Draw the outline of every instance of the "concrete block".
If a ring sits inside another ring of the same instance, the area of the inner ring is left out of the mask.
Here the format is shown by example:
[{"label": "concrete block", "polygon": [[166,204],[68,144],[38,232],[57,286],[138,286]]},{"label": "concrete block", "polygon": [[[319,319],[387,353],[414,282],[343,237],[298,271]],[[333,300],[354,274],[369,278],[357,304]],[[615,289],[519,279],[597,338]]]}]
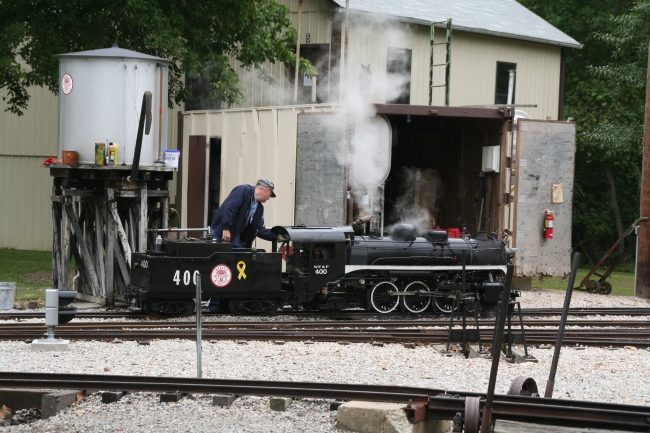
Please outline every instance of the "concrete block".
[{"label": "concrete block", "polygon": [[236,396],[232,394],[224,394],[222,395],[213,395],[213,406],[229,407],[235,400]]},{"label": "concrete block", "polygon": [[30,344],[31,350],[38,351],[69,351],[69,340],[53,339],[42,339],[40,340],[35,340]]},{"label": "concrete block", "polygon": [[538,363],[537,359],[531,356],[528,358],[525,357],[525,353],[522,346],[521,348],[518,347],[512,347],[512,352],[515,356],[515,363],[523,363],[527,362]]},{"label": "concrete block", "polygon": [[468,357],[473,359],[474,358],[478,358],[483,356],[479,353],[479,349],[478,346],[474,345],[469,345],[469,352]]},{"label": "concrete block", "polygon": [[272,397],[270,400],[270,405],[269,405],[271,410],[280,411],[285,411],[290,405],[293,399],[292,397]]},{"label": "concrete block", "polygon": [[171,402],[178,402],[183,397],[183,393],[163,393],[161,394],[160,395],[160,403]]},{"label": "concrete block", "polygon": [[337,428],[360,433],[443,433],[450,431],[451,423],[445,420],[426,420],[416,424],[411,424],[408,420],[404,410],[405,404],[354,401],[343,404],[338,408],[337,417]]},{"label": "concrete block", "polygon": [[451,357],[452,355],[453,357],[453,352],[447,352],[446,345],[434,344],[433,347],[437,352],[445,356]]},{"label": "concrete block", "polygon": [[415,343],[403,343],[403,347],[406,348],[414,349],[416,347]]},{"label": "concrete block", "polygon": [[109,391],[107,392],[103,392],[102,395],[102,403],[107,404],[113,403],[118,401],[123,397],[125,393],[123,392],[115,392]]},{"label": "concrete block", "polygon": [[40,410],[43,396],[49,393],[49,391],[37,390],[30,390],[6,388],[2,388],[0,391],[0,408],[4,405],[14,410],[22,409],[37,408]]},{"label": "concrete block", "polygon": [[42,397],[41,409],[42,411],[42,420],[53,416],[58,412],[68,407],[77,401],[77,395],[84,392],[83,391],[77,390],[66,390],[47,394]]}]

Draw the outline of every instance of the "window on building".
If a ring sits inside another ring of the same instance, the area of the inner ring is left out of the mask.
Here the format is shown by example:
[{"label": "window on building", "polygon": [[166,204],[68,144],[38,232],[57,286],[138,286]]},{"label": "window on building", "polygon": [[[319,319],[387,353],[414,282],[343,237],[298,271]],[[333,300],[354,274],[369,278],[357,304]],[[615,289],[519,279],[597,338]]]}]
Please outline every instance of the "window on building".
[{"label": "window on building", "polygon": [[[516,63],[497,62],[496,81],[495,104],[507,104],[509,80],[509,70],[516,70]],[[515,80],[513,84],[513,88],[512,103],[515,103],[516,75],[515,76]]]},{"label": "window on building", "polygon": [[389,47],[387,51],[387,72],[386,103],[399,104],[410,104],[411,65],[412,51],[408,49]]}]

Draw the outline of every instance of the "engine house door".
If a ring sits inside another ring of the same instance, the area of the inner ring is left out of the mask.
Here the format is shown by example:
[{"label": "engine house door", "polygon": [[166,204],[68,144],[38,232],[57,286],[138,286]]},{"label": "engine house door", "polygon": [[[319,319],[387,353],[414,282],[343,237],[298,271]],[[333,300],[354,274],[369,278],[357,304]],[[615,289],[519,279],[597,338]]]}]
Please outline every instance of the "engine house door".
[{"label": "engine house door", "polygon": [[[515,176],[515,208],[513,238],[513,247],[518,248],[515,257],[515,277],[530,277],[538,275],[553,276],[564,276],[570,272],[571,251],[572,203],[574,180],[576,124],[571,122],[519,119],[518,124],[516,146],[513,153]],[[546,208],[554,213],[552,238],[545,238],[544,231]]]}]

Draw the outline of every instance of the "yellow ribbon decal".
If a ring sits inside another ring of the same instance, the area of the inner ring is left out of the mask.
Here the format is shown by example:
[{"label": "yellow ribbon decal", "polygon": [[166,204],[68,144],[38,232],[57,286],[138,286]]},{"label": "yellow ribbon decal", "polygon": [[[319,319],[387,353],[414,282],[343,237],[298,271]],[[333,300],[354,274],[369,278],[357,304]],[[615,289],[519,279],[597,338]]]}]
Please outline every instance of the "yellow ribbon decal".
[{"label": "yellow ribbon decal", "polygon": [[246,279],[245,268],[246,270],[246,265],[244,261],[239,261],[237,264],[237,269],[239,272],[238,279]]}]

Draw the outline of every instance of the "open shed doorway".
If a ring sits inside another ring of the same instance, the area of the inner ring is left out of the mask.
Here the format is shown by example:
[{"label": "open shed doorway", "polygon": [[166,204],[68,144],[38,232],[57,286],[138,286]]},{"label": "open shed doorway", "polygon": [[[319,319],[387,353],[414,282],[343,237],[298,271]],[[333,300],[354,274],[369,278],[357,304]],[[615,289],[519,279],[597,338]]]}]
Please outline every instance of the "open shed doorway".
[{"label": "open shed doorway", "polygon": [[391,168],[384,190],[384,210],[385,226],[389,232],[391,226],[399,222],[407,222],[415,225],[422,231],[436,228],[465,230],[473,236],[479,231],[499,231],[499,204],[500,178],[497,172],[483,171],[483,148],[487,146],[500,146],[503,140],[503,121],[491,119],[405,115],[387,115],[392,127],[392,149]]}]

